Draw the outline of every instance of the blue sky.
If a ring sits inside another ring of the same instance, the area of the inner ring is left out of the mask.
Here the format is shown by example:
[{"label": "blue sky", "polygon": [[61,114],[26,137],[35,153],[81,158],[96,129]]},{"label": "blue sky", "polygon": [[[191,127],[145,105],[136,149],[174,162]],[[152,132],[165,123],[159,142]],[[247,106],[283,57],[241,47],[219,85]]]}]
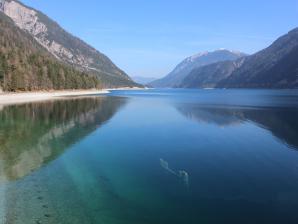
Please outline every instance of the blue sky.
[{"label": "blue sky", "polygon": [[87,42],[108,56],[122,69],[132,76],[161,77],[167,74],[184,58],[202,51],[224,48],[242,51],[248,53],[253,53],[268,46],[277,38],[298,26],[298,0],[193,0],[87,0],[83,1],[73,0],[23,0],[24,3],[42,11],[60,24],[63,28]]}]

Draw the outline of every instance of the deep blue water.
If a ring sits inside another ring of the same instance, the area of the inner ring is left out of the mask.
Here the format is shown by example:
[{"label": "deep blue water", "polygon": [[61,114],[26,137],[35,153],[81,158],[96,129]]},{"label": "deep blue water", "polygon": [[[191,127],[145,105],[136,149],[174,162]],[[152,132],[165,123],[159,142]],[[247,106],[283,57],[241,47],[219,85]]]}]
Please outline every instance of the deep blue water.
[{"label": "deep blue water", "polygon": [[229,223],[255,224],[262,223],[298,223],[298,90],[143,90],[141,91],[114,91],[107,96],[72,98],[57,101],[7,106],[0,108],[0,223],[105,223],[155,224],[162,223],[185,223],[190,224]]}]

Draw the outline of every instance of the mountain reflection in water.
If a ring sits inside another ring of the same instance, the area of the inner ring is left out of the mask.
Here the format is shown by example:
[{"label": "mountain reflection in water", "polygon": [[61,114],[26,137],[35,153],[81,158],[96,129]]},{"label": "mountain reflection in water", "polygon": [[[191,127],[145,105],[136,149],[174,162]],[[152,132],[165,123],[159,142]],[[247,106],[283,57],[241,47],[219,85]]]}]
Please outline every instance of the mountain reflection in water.
[{"label": "mountain reflection in water", "polygon": [[0,223],[70,223],[74,224],[105,223],[138,223],[143,224],[186,223],[190,224],[205,223],[247,223],[297,223],[298,195],[298,151],[289,150],[289,146],[297,149],[298,91],[258,90],[174,90],[114,91],[106,97],[79,99],[4,107],[0,113],[0,176],[7,181],[0,184]]},{"label": "mountain reflection in water", "polygon": [[281,141],[286,144],[293,148],[298,149],[298,132],[297,134],[298,126],[298,109],[294,107],[293,108],[281,107],[271,107],[267,108],[257,107],[250,107],[232,106],[222,107],[217,105],[211,106],[193,104],[189,103],[183,104],[177,104],[175,105],[178,111],[186,117],[192,120],[205,123],[214,124],[222,127],[235,125],[239,125],[245,121],[252,122],[261,127],[269,131]]},{"label": "mountain reflection in water", "polygon": [[0,176],[0,181],[11,180],[16,180],[25,176],[61,155],[65,150],[91,133],[110,119],[126,102],[125,98],[111,97],[108,100],[107,97],[89,97],[85,98],[73,98],[61,100],[10,106],[3,107],[0,113],[0,167],[1,171]]}]

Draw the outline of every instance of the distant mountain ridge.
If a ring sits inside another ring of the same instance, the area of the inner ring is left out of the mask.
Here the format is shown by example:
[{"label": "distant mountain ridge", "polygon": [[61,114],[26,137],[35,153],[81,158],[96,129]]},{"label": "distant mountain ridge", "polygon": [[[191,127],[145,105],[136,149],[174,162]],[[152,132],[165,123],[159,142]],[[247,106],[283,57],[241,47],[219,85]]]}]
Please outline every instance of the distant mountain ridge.
[{"label": "distant mountain ridge", "polygon": [[228,61],[215,63],[195,69],[184,79],[178,87],[187,88],[205,88],[209,87],[222,88],[298,88],[298,27],[285,35],[279,38],[267,48],[252,55],[248,56],[232,61]]},{"label": "distant mountain ridge", "polygon": [[144,85],[148,85],[147,84],[154,81],[155,79],[156,81],[156,78],[150,77],[143,77],[139,76],[135,76],[131,78],[133,79],[131,80],[133,80],[137,83]]},{"label": "distant mountain ridge", "polygon": [[233,51],[225,49],[221,49],[211,52],[202,52],[198,54],[192,56],[185,59],[179,64],[176,66],[174,70],[165,77],[161,79],[151,82],[150,85],[154,87],[176,87],[180,86],[182,82],[192,70],[207,65],[218,62],[230,60],[233,60],[246,56],[246,54],[237,51]]},{"label": "distant mountain ridge", "polygon": [[83,41],[67,32],[62,28],[58,24],[42,13],[36,10],[26,6],[17,0],[0,0],[0,9],[4,14],[12,19],[17,27],[29,33],[34,39],[57,59],[63,62],[75,67],[79,70],[96,76],[105,87],[132,86],[137,86],[126,73],[120,69],[107,57]]},{"label": "distant mountain ridge", "polygon": [[213,88],[217,87],[218,83],[223,80],[229,77],[235,70],[236,69],[241,66],[245,59],[241,58],[235,61],[227,61],[219,62],[204,66],[198,68],[191,71],[184,79],[178,87],[181,88]]}]

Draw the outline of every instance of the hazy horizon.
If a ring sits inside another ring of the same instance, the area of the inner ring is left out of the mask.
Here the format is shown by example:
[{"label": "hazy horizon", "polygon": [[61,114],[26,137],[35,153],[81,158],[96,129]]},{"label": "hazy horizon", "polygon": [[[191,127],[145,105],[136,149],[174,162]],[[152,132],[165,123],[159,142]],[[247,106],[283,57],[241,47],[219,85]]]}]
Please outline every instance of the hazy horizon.
[{"label": "hazy horizon", "polygon": [[[297,26],[298,16],[298,2],[293,0],[278,2],[265,1],[261,4],[255,0],[247,2],[236,2],[229,0],[219,2],[209,1],[199,1],[188,0],[183,3],[175,1],[141,1],[131,0],[123,2],[115,0],[102,2],[91,0],[83,3],[74,1],[66,0],[62,2],[57,0],[49,1],[23,0],[22,2],[45,13],[56,21],[66,30],[85,41],[106,55],[122,69],[132,77],[163,77],[168,73],[182,60],[187,57],[203,51],[212,51],[222,48],[239,51],[250,54],[254,53],[268,46],[276,39]],[[276,16],[277,12],[281,16]]]}]

